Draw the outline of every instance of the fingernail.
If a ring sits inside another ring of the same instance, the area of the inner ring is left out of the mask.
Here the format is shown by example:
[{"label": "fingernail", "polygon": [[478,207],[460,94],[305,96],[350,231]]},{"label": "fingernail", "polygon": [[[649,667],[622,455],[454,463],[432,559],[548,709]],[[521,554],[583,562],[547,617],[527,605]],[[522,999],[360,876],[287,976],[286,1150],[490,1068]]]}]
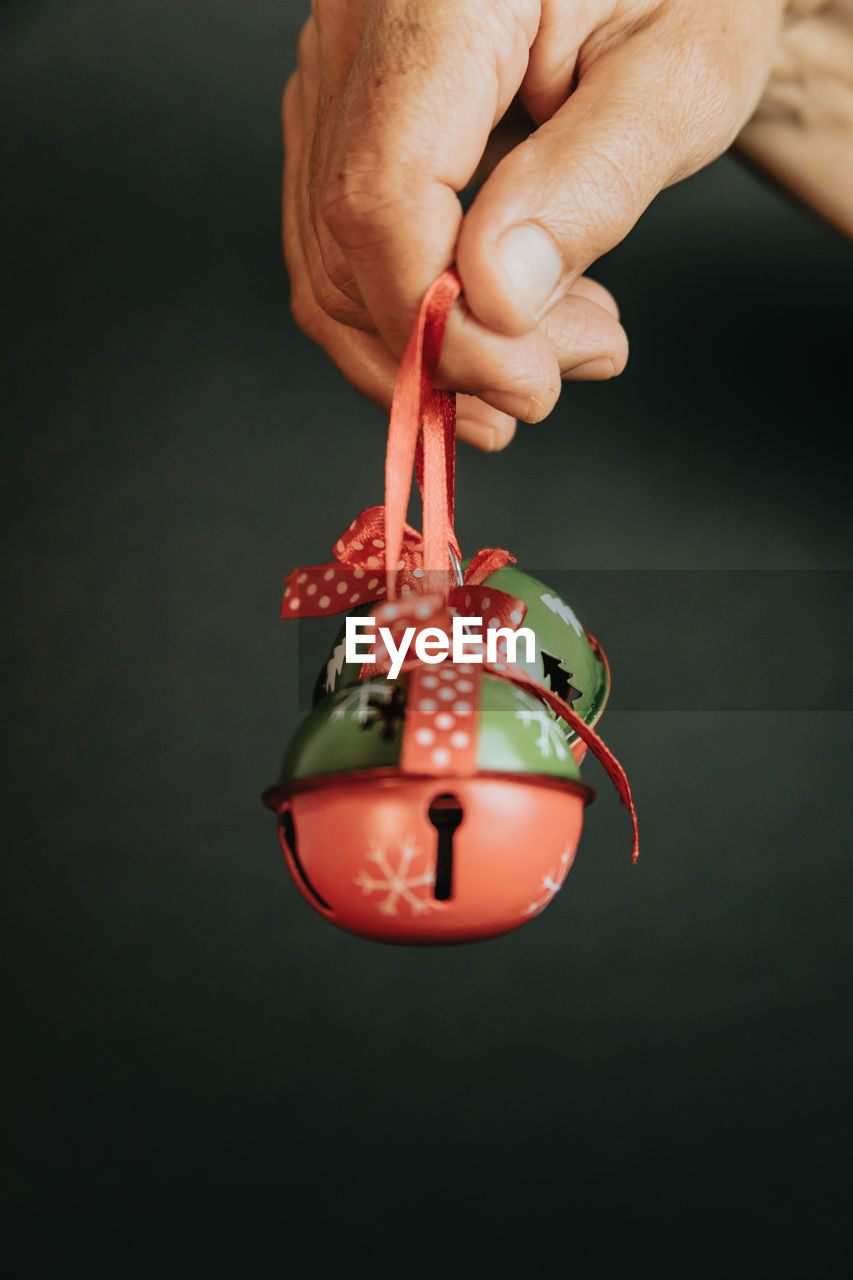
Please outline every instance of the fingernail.
[{"label": "fingernail", "polygon": [[534,224],[526,223],[510,228],[498,242],[498,254],[507,287],[530,313],[535,322],[547,311],[547,306],[563,275],[564,264],[556,245],[548,233]]}]

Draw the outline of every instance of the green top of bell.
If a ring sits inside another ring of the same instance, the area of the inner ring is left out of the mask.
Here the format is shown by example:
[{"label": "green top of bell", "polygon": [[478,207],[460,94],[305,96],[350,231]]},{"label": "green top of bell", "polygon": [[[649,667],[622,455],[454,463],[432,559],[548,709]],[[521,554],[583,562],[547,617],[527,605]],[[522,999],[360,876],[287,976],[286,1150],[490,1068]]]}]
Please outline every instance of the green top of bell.
[{"label": "green top of bell", "polygon": [[[399,766],[409,676],[393,681],[381,676],[335,690],[323,698],[303,721],[287,747],[278,781],[279,787],[309,777]],[[485,675],[479,685],[477,769],[486,772],[527,773],[578,781],[580,773],[572,755],[565,727],[541,700],[504,680]]]},{"label": "green top of bell", "polygon": [[528,607],[521,626],[531,628],[536,638],[536,659],[532,662],[525,661],[525,645],[519,644],[516,663],[571,703],[573,709],[588,725],[594,725],[603,713],[610,691],[610,682],[606,664],[592,646],[571,607],[546,585],[522,570],[510,565],[495,572],[487,580],[488,584],[523,601]]},{"label": "green top of bell", "polygon": [[342,687],[324,697],[301,723],[286,749],[278,782],[283,785],[297,779],[324,774],[395,766],[399,764],[403,721],[402,716],[407,680],[391,681],[382,676],[377,678]]},{"label": "green top of bell", "polygon": [[[595,725],[604,710],[610,691],[607,667],[588,640],[583,628],[568,604],[542,582],[516,567],[507,566],[490,575],[485,583],[521,600],[528,606],[521,626],[532,629],[536,639],[535,656],[531,662],[526,662],[526,647],[522,639],[518,646],[516,664],[572,703],[573,708],[588,725]],[[358,682],[361,663],[346,663],[344,656],[344,631],[343,627],[335,640],[327,662],[319,674],[314,692],[315,704],[328,695]],[[353,616],[369,613],[372,605],[353,610]],[[482,626],[487,627],[489,618],[484,616]]]}]

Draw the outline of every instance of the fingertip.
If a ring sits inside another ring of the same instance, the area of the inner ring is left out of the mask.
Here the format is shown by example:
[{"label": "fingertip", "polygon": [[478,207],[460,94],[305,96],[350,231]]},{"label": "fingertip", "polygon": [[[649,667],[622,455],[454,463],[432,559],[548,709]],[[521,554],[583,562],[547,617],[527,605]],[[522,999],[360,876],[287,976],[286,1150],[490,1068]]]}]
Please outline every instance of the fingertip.
[{"label": "fingertip", "polygon": [[515,434],[517,424],[515,418],[486,404],[476,397],[459,394],[457,398],[457,437],[484,452],[497,452],[503,450],[510,442]]},{"label": "fingertip", "polygon": [[588,296],[573,291],[560,302],[542,324],[541,329],[552,344],[563,380],[607,379],[621,373],[627,363],[628,341],[626,332],[610,311]]},{"label": "fingertip", "polygon": [[620,375],[625,369],[628,359],[628,349],[627,336],[623,343],[615,345],[609,354],[602,355],[578,362],[565,370],[562,377],[566,381],[605,381]]},{"label": "fingertip", "polygon": [[616,300],[610,291],[599,282],[587,276],[582,276],[575,281],[571,288],[570,293],[583,297],[594,302],[618,321],[620,317],[620,309]]},{"label": "fingertip", "polygon": [[500,452],[507,446],[515,433],[515,424],[509,432],[495,426],[480,422],[462,420],[458,425],[458,437],[466,443],[485,453]]}]

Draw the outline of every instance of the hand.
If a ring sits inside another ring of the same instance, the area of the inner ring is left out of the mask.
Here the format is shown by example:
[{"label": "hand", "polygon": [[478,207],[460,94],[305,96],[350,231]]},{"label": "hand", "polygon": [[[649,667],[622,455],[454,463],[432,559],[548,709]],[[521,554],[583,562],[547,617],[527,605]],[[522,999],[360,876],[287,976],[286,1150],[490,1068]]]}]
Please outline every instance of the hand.
[{"label": "hand", "polygon": [[[448,324],[439,380],[459,392],[459,436],[486,449],[502,448],[514,433],[516,417],[537,422],[554,407],[564,378],[605,379],[623,370],[628,344],[611,294],[582,273],[623,238],[658,192],[722,154],[754,111],[770,71],[782,28],[783,0],[317,0],[299,42],[298,70],[285,89],[284,241],[295,318],[360,390],[387,408],[398,364],[425,289],[454,260],[465,291]],[[531,128],[502,143],[496,125],[516,119],[521,103]],[[457,195],[485,171],[487,176],[465,217]]]}]

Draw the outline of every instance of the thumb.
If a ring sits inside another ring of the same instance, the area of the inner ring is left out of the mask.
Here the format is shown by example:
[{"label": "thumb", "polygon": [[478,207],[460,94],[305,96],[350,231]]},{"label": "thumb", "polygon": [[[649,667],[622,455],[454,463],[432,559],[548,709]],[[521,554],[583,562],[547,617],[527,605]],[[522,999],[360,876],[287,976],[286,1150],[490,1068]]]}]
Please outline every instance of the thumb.
[{"label": "thumb", "polygon": [[[469,209],[460,231],[456,259],[468,305],[480,323],[507,334],[521,334],[536,326],[591,263],[622,240],[660,190],[678,177],[685,176],[719,153],[704,138],[683,137],[684,97],[667,74],[659,44],[649,58],[629,40],[591,66],[570,98],[552,117],[500,162]],[[706,114],[698,133],[718,137],[727,134]]]}]

